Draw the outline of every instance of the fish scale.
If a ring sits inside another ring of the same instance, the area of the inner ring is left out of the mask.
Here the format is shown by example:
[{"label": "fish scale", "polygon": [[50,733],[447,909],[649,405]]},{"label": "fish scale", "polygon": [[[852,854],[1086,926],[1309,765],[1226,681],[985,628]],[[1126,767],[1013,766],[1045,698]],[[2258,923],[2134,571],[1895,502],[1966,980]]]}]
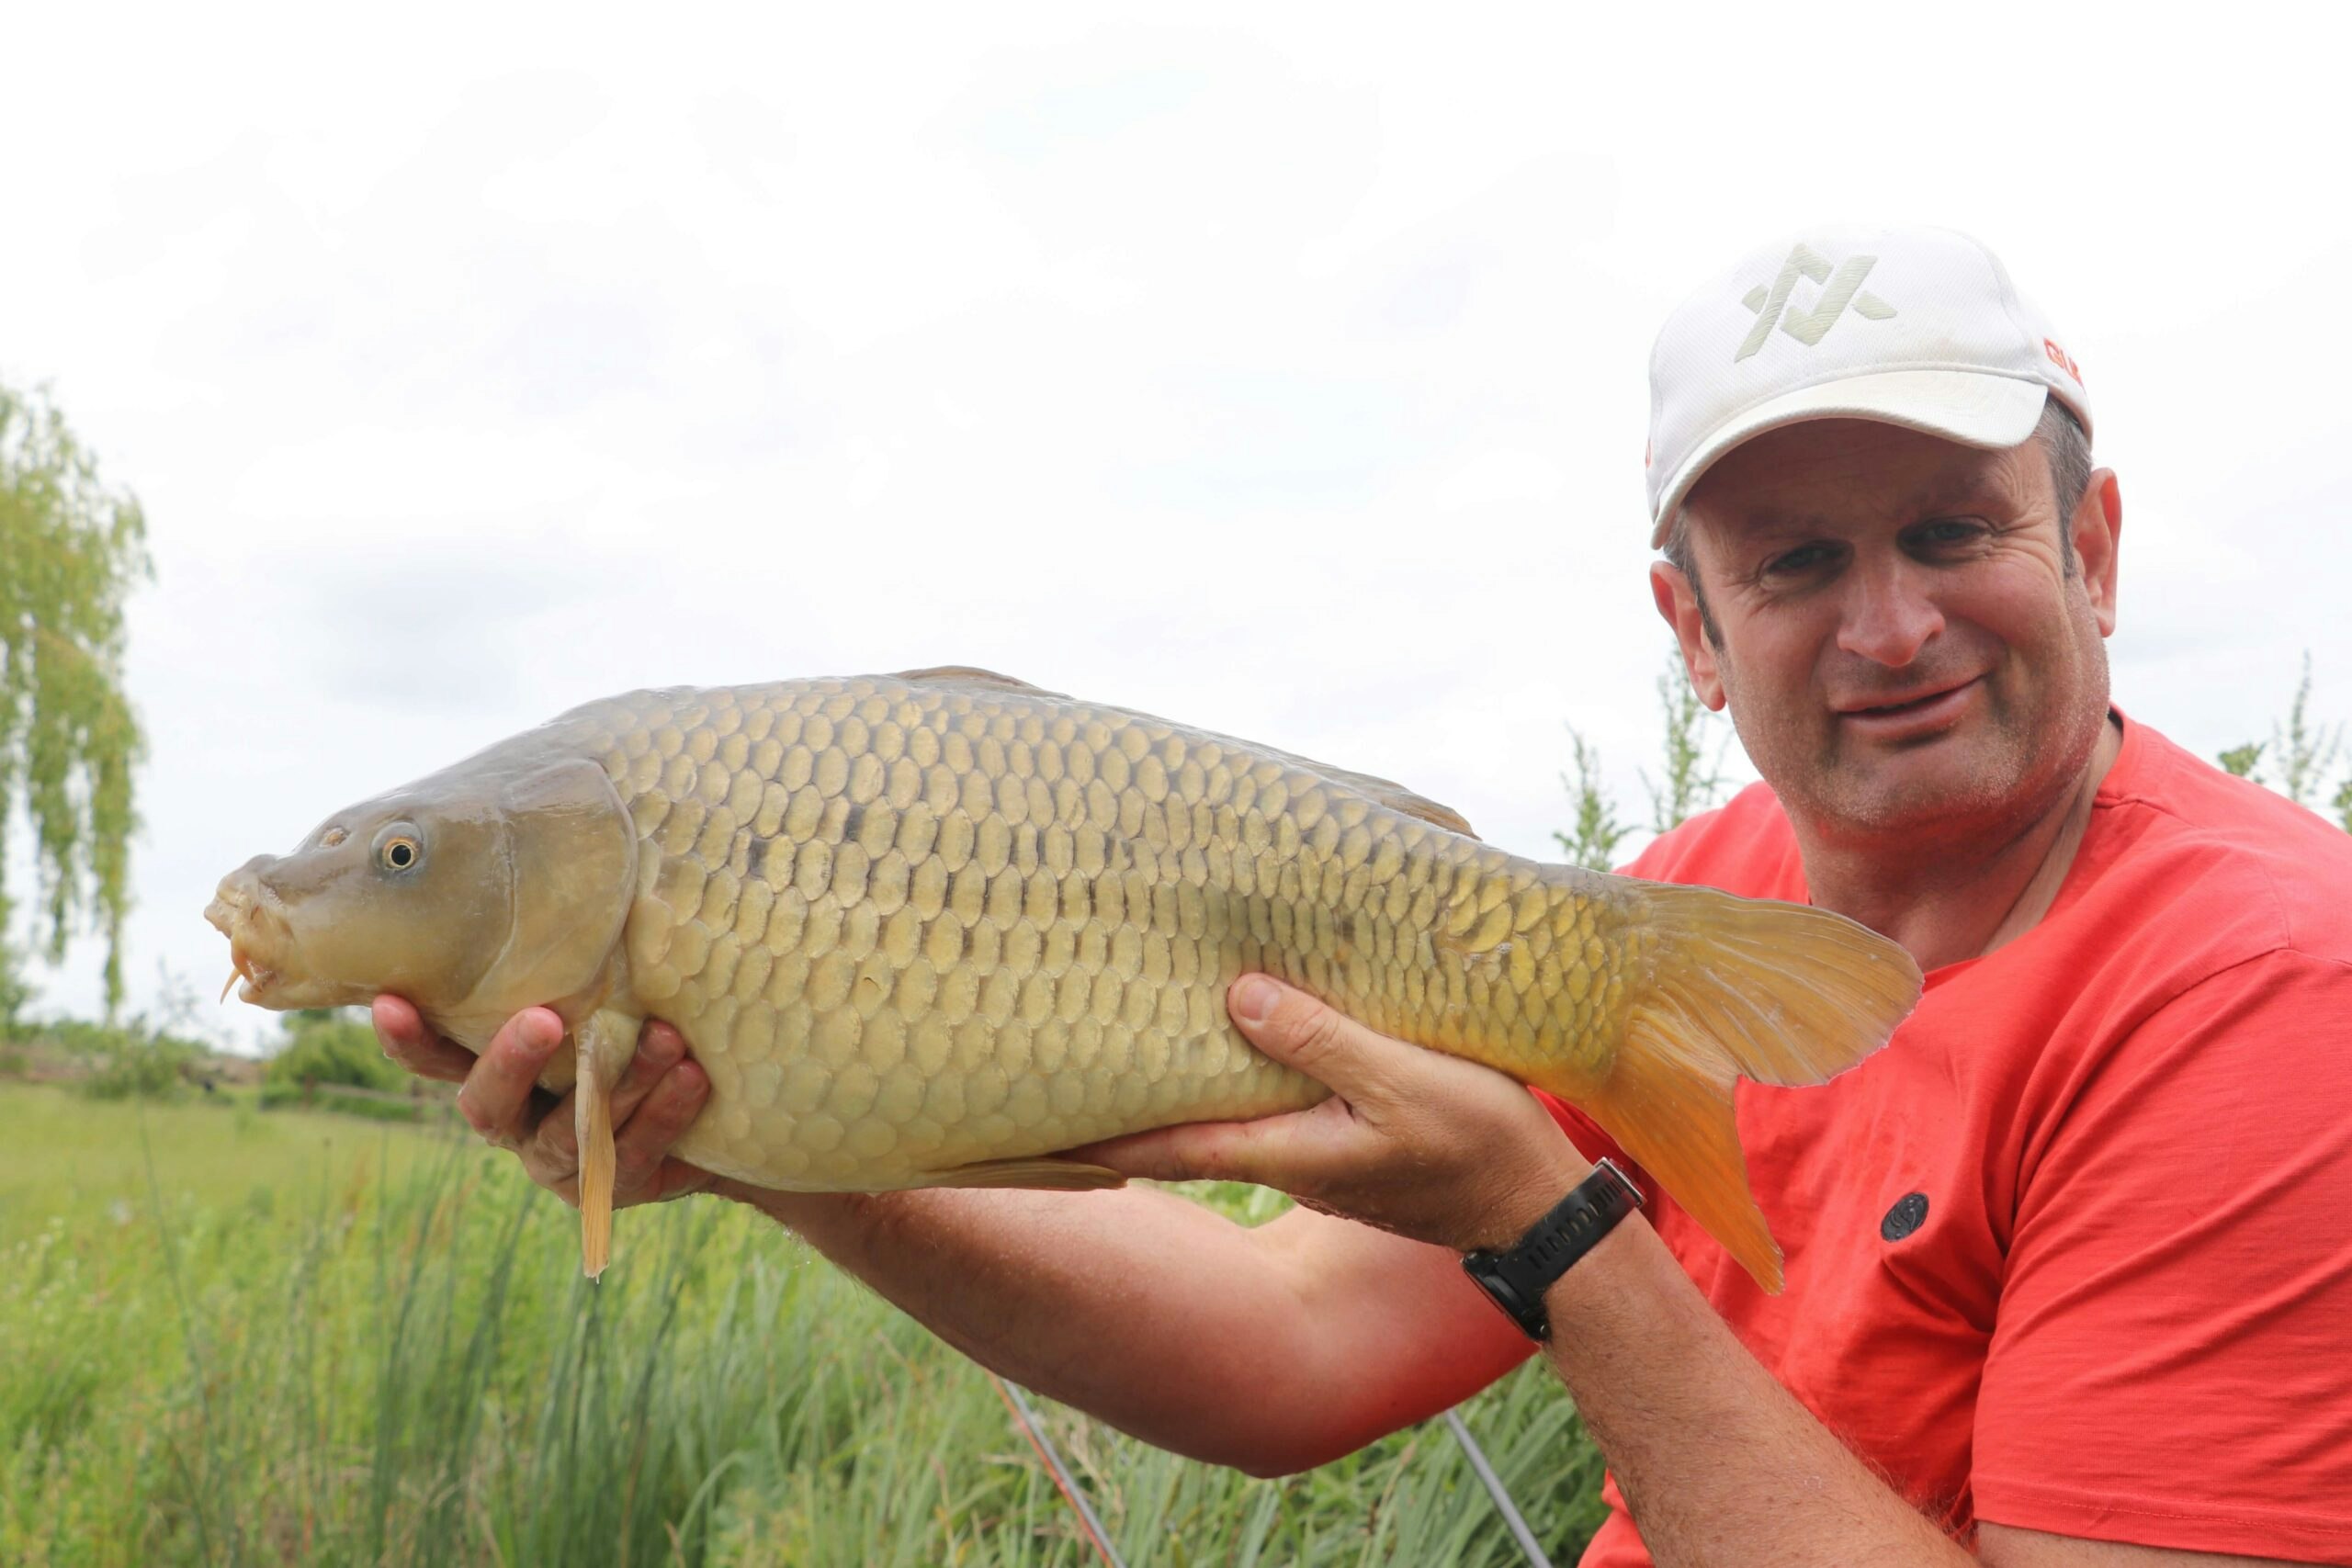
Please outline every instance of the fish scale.
[{"label": "fish scale", "polygon": [[630,989],[686,1035],[713,1082],[709,1106],[677,1151],[690,1161],[762,1186],[821,1190],[918,1186],[967,1165],[1046,1153],[1175,1121],[1261,1115],[1315,1103],[1327,1090],[1251,1050],[1224,1014],[1224,988],[1256,969],[1309,988],[1378,1030],[1443,1049],[1481,1043],[1532,1058],[1547,1040],[1611,1038],[1627,984],[1602,969],[1612,942],[1632,956],[1641,938],[1608,883],[1517,860],[1368,796],[1318,770],[1160,721],[1010,687],[867,679],[617,697],[572,716],[626,803],[639,837],[638,885],[625,935]]},{"label": "fish scale", "polygon": [[247,998],[269,1007],[335,1006],[396,991],[447,1037],[479,1052],[520,1008],[554,1007],[578,1046],[551,1059],[542,1083],[576,1092],[584,1260],[594,1274],[605,1259],[614,1162],[611,1095],[646,1018],[675,1024],[709,1077],[709,1099],[674,1152],[708,1169],[766,1188],[867,1191],[929,1185],[1108,1186],[1120,1178],[1057,1152],[1175,1122],[1257,1117],[1315,1104],[1327,1089],[1254,1051],[1226,1017],[1227,987],[1245,972],[1272,973],[1381,1032],[1494,1066],[1579,1105],[1769,1288],[1779,1288],[1781,1260],[1747,1190],[1733,1111],[1734,1080],[1816,1084],[1877,1049],[1918,997],[1919,972],[1898,945],[1830,912],[1543,864],[1479,843],[1457,815],[1385,781],[972,670],[949,669],[729,688],[647,690],[591,704],[321,823],[288,857],[259,856],[224,879],[208,915],[228,935]]}]

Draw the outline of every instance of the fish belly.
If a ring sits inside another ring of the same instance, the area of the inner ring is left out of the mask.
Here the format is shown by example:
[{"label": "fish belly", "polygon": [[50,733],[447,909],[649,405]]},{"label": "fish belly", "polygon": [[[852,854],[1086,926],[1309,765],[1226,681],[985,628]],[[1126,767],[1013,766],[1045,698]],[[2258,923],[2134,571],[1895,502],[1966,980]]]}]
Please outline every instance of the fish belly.
[{"label": "fish belly", "polygon": [[1385,784],[1243,743],[994,679],[958,673],[632,694],[590,710],[594,741],[640,834],[638,886],[624,940],[631,1009],[678,1025],[712,1081],[709,1104],[677,1148],[692,1162],[760,1186],[816,1190],[876,1190],[925,1185],[978,1162],[1026,1157],[1158,1125],[1269,1114],[1314,1103],[1328,1091],[1253,1051],[1226,1017],[1225,987],[1256,969],[1301,985],[1376,1029],[1531,1077],[1602,1076],[1644,960],[1641,931],[1602,880],[1518,860],[1476,841],[1450,813]]}]

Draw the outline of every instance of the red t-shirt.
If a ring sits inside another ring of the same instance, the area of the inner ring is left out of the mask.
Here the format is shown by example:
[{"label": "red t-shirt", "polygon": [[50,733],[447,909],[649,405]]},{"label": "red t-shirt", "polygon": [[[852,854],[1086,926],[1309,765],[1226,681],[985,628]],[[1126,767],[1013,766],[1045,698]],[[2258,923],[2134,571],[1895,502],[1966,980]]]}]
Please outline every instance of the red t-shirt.
[{"label": "red t-shirt", "polygon": [[[1825,1087],[1790,1089],[1739,1084],[1737,1115],[1755,1191],[1788,1258],[1786,1294],[1768,1296],[1671,1202],[1652,1202],[1656,1228],[1747,1347],[1826,1425],[1931,1517],[1963,1537],[1982,1519],[2054,1533],[2212,1552],[2352,1563],[2352,835],[2267,791],[2214,770],[2143,726],[2131,723],[2056,903],[2035,929],[1989,955],[1934,970],[1920,1006],[1884,1051]],[[1760,784],[1657,840],[1628,870],[1645,877],[1803,902],[1808,894],[1792,833],[1772,794]],[[1611,1517],[1582,1561],[1588,1568],[1650,1563],[1611,1481]],[[1580,1116],[1557,1111],[1589,1154],[1607,1146]]]}]

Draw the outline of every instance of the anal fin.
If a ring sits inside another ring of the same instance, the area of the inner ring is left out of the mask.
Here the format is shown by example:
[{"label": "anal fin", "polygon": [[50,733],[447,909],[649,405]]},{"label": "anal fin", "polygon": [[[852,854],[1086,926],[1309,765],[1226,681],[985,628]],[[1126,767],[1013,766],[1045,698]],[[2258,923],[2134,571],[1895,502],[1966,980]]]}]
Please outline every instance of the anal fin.
[{"label": "anal fin", "polygon": [[1091,1190],[1124,1187],[1126,1177],[1108,1168],[1049,1156],[982,1160],[941,1173],[931,1179],[928,1185],[944,1188],[1006,1188],[1056,1190]]}]

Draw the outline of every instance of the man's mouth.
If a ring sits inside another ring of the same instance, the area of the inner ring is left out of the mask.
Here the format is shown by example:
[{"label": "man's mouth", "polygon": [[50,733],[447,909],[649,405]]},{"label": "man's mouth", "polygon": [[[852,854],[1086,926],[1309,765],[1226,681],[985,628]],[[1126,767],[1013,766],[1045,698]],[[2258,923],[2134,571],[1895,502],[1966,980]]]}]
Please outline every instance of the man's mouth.
[{"label": "man's mouth", "polygon": [[1955,719],[1979,684],[1981,677],[1972,677],[1965,681],[1906,694],[1890,702],[1863,705],[1842,706],[1837,710],[1839,718],[1849,726],[1891,738],[1931,730]]},{"label": "man's mouth", "polygon": [[1958,681],[1946,680],[1932,685],[1917,687],[1903,695],[1874,703],[1850,703],[1839,705],[1838,711],[1843,714],[1886,714],[1914,709],[1973,684],[1978,676]]}]

